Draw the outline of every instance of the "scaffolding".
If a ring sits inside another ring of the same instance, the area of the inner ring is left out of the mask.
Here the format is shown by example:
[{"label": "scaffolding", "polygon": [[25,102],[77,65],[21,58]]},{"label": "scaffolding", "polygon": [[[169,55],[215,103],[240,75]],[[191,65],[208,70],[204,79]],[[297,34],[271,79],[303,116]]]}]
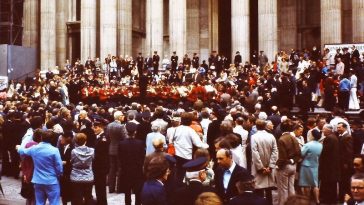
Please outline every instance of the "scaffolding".
[{"label": "scaffolding", "polygon": [[22,45],[23,19],[23,8],[24,0],[0,0],[0,44],[18,45],[20,46]]}]

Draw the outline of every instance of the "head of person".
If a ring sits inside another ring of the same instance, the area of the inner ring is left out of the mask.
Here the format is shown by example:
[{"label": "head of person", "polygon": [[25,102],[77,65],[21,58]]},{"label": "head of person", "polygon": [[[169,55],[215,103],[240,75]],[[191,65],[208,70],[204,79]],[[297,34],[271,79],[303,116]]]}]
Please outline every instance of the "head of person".
[{"label": "head of person", "polygon": [[188,162],[183,165],[183,168],[186,169],[186,175],[187,180],[189,180],[193,179],[198,180],[202,182],[206,180],[207,177],[206,168],[207,157],[199,157]]},{"label": "head of person", "polygon": [[266,121],[261,119],[257,119],[256,122],[256,126],[257,130],[265,130],[266,128]]},{"label": "head of person", "polygon": [[216,193],[212,192],[202,192],[197,198],[195,202],[195,205],[223,205],[222,201]]},{"label": "head of person", "polygon": [[83,110],[81,110],[79,114],[79,117],[77,117],[81,120],[85,119],[87,116],[87,111]]},{"label": "head of person", "polygon": [[164,150],[164,142],[162,138],[155,138],[154,140],[153,138],[152,144],[155,149],[155,152],[163,152]]},{"label": "head of person", "polygon": [[63,134],[62,135],[61,140],[61,144],[63,145],[70,144],[72,142],[73,136],[73,132],[69,131],[68,131]]},{"label": "head of person", "polygon": [[51,130],[45,130],[47,131],[43,131],[41,135],[42,137],[42,142],[51,143],[54,139],[55,137],[56,139],[56,134]]},{"label": "head of person", "polygon": [[166,181],[168,178],[170,172],[169,168],[169,164],[167,160],[164,156],[156,156],[151,159],[149,164],[146,170],[146,178],[149,180],[158,179],[156,180]]},{"label": "head of person", "polygon": [[312,132],[313,139],[314,141],[318,141],[321,137],[321,132],[316,129],[313,129]]},{"label": "head of person", "polygon": [[44,123],[43,118],[39,116],[36,116],[32,118],[31,117],[30,122],[31,128],[34,130],[39,128],[43,128],[42,127]]},{"label": "head of person", "polygon": [[235,185],[236,185],[237,189],[239,193],[240,194],[241,194],[247,191],[254,191],[255,189],[255,183],[254,176],[244,173],[240,173],[238,177],[238,180]]},{"label": "head of person", "polygon": [[292,132],[293,130],[293,124],[292,120],[288,119],[284,121],[283,121],[280,126],[281,130],[283,133],[286,132]]},{"label": "head of person", "polygon": [[74,139],[76,145],[78,146],[82,146],[86,144],[87,140],[87,136],[83,133],[77,133],[75,137],[75,141]]},{"label": "head of person", "polygon": [[364,201],[364,174],[362,173],[358,173],[360,174],[354,174],[351,179],[351,191],[353,199],[354,200],[358,202],[360,202]]},{"label": "head of person", "polygon": [[325,137],[326,136],[327,136],[333,133],[333,126],[329,124],[325,124],[323,127],[322,131]]},{"label": "head of person", "polygon": [[353,166],[356,174],[357,173],[364,173],[364,155],[359,155],[355,157],[353,161]]},{"label": "head of person", "polygon": [[193,120],[193,114],[191,113],[185,112],[181,114],[181,125],[188,126],[190,126]]},{"label": "head of person", "polygon": [[104,122],[100,121],[95,121],[93,124],[93,132],[94,130],[95,134],[99,134],[104,130],[105,124]]},{"label": "head of person", "polygon": [[42,137],[43,131],[42,129],[36,129],[33,134],[33,141],[38,143],[42,141]]},{"label": "head of person", "polygon": [[233,163],[232,154],[232,152],[228,149],[221,149],[217,151],[216,156],[217,161],[218,165],[225,169],[229,169]]},{"label": "head of person", "polygon": [[125,127],[129,138],[133,138],[134,137],[136,133],[138,128],[138,124],[137,124],[133,122],[129,122],[127,123],[126,123]]},{"label": "head of person", "polygon": [[122,122],[120,121],[123,121],[123,117],[124,117],[123,113],[120,111],[116,111],[114,114],[114,120]]},{"label": "head of person", "polygon": [[316,122],[316,126],[317,126],[319,130],[322,130],[324,125],[327,123],[326,120],[327,119],[323,117],[319,117]]},{"label": "head of person", "polygon": [[340,134],[342,134],[347,131],[347,124],[343,123],[344,122],[339,122],[337,125],[337,132]]},{"label": "head of person", "polygon": [[298,136],[302,136],[303,132],[303,127],[300,123],[296,123],[293,128],[295,135],[295,136],[300,137]]},{"label": "head of person", "polygon": [[220,134],[222,135],[226,135],[232,133],[233,133],[233,125],[231,121],[229,120],[225,120],[221,122],[220,127]]}]

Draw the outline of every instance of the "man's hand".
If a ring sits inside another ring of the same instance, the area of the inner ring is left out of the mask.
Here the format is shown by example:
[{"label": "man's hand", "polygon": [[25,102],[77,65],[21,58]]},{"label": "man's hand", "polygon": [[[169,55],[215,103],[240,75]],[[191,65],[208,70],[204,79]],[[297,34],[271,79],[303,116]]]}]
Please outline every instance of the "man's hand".
[{"label": "man's hand", "polygon": [[19,150],[20,146],[21,145],[16,145],[15,148],[17,150]]}]

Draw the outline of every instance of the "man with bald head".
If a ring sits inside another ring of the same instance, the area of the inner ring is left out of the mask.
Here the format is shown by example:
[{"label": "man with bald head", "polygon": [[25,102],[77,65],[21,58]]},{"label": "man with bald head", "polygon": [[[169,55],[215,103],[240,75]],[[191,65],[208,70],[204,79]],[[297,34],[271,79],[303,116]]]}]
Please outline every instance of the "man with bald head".
[{"label": "man with bald head", "polygon": [[217,162],[219,166],[216,170],[215,180],[215,184],[218,195],[223,199],[224,203],[226,203],[232,198],[238,195],[239,194],[237,189],[235,185],[241,175],[249,175],[248,171],[245,168],[241,167],[234,162],[232,158],[232,153],[230,150],[226,149],[220,149],[219,151],[218,149],[216,156]]}]

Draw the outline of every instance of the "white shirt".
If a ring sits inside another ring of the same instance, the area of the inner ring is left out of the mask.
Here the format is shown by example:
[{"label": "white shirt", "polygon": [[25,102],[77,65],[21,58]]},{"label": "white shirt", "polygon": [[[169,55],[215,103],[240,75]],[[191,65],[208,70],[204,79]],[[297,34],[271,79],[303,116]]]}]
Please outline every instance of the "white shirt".
[{"label": "white shirt", "polygon": [[176,128],[174,144],[176,152],[176,156],[178,156],[185,159],[192,159],[192,153],[193,145],[194,145],[199,148],[207,149],[209,147],[208,144],[202,142],[198,134],[191,127],[183,125],[181,125]]},{"label": "white shirt", "polygon": [[235,168],[236,164],[237,163],[233,162],[230,168],[224,172],[223,180],[223,184],[225,192],[226,192],[226,191],[228,187],[229,182],[231,178],[232,173]]},{"label": "white shirt", "polygon": [[207,119],[202,119],[200,123],[203,130],[203,142],[207,142],[207,137],[208,127],[209,125],[212,121],[210,119],[206,118]]},{"label": "white shirt", "polygon": [[329,124],[333,127],[333,131],[335,132],[337,131],[337,127],[338,123],[342,122],[346,124],[347,126],[347,130],[350,136],[351,134],[351,130],[350,126],[348,122],[342,118],[338,116],[335,116],[330,122]]},{"label": "white shirt", "polygon": [[236,125],[233,130],[233,132],[240,135],[242,140],[242,145],[244,146],[248,143],[246,143],[248,136],[249,132],[246,130],[240,125]]},{"label": "white shirt", "polygon": [[357,77],[353,74],[350,78],[350,87],[353,88],[357,88]]}]

